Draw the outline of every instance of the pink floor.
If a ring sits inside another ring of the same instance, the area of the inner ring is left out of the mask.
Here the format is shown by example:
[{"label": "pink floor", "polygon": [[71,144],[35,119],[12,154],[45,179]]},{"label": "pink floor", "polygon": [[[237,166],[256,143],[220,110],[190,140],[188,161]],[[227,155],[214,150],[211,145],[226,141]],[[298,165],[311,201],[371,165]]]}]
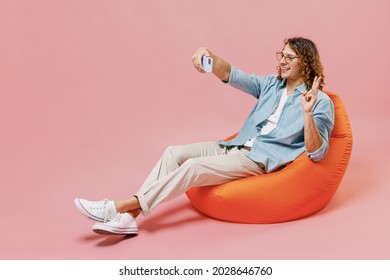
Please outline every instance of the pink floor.
[{"label": "pink floor", "polygon": [[[388,87],[390,58],[388,48],[390,41],[390,1],[362,1],[330,0],[324,6],[322,1],[205,1],[154,0],[150,1],[36,1],[4,1],[0,5],[0,200],[1,220],[0,259],[390,259],[390,194],[389,125],[390,117]],[[223,138],[238,130],[254,103],[253,99],[223,84],[210,75],[201,75],[192,68],[191,56],[197,47],[205,46],[241,69],[258,74],[275,73],[274,52],[281,48],[283,38],[296,35],[312,38],[318,45],[325,69],[326,89],[341,96],[350,116],[354,137],[354,145],[350,164],[339,189],[330,204],[318,214],[298,221],[268,225],[253,225],[229,223],[211,219],[194,210],[185,196],[160,206],[150,217],[138,219],[140,233],[137,237],[101,236],[91,232],[92,222],[79,214],[72,203],[75,196],[93,199],[125,197],[136,191],[167,145]]]}]

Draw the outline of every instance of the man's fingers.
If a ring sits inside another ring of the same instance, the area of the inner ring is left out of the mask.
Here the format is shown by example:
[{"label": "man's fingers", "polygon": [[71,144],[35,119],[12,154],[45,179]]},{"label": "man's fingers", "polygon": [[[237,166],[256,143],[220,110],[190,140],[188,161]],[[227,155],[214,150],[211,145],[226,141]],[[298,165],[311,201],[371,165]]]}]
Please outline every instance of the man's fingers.
[{"label": "man's fingers", "polygon": [[192,57],[192,60],[195,67],[204,70],[202,66],[202,60],[203,56],[210,56],[210,54],[208,50],[206,48],[202,47],[196,50]]},{"label": "man's fingers", "polygon": [[317,92],[321,83],[322,77],[320,77],[316,76],[314,79],[312,87],[312,91],[313,89],[316,93]]},{"label": "man's fingers", "polygon": [[316,75],[313,81],[312,88],[312,90],[316,90],[317,86],[318,77]]},{"label": "man's fingers", "polygon": [[193,64],[198,72],[202,73],[206,73],[205,72],[201,64],[201,59],[202,55],[200,54],[195,54],[192,56],[192,60]]}]

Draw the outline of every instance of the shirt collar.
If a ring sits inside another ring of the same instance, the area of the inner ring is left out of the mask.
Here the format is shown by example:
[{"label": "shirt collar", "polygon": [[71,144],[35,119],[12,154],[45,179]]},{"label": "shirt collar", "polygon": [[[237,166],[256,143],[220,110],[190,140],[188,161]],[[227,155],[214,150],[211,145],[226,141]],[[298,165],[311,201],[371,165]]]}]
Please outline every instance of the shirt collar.
[{"label": "shirt collar", "polygon": [[[307,90],[306,87],[307,86],[303,83],[297,87],[294,91],[294,94],[296,90],[297,91],[301,94]],[[285,79],[283,79],[283,87],[286,87],[287,83]]]},{"label": "shirt collar", "polygon": [[300,92],[301,94],[307,90],[306,87],[307,86],[303,83],[297,87],[296,90]]}]

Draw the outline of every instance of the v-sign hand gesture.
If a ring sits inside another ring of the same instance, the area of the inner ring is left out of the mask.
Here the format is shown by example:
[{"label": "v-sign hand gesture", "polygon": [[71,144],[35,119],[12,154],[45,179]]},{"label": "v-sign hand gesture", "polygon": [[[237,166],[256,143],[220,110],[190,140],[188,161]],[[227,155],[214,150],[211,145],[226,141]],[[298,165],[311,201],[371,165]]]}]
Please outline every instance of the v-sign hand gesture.
[{"label": "v-sign hand gesture", "polygon": [[312,87],[309,91],[305,91],[302,95],[302,106],[305,113],[311,112],[314,106],[318,99],[318,90],[321,83],[322,77],[317,77],[317,75],[314,79],[312,86]]}]

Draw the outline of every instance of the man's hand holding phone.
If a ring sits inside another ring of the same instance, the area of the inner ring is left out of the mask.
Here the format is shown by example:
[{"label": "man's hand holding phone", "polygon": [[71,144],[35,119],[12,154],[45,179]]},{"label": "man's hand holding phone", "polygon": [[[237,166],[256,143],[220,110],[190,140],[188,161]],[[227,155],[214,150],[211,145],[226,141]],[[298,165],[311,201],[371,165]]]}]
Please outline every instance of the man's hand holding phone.
[{"label": "man's hand holding phone", "polygon": [[213,64],[213,60],[210,53],[207,49],[202,47],[202,48],[197,49],[192,57],[192,60],[195,67],[199,72],[204,73],[210,73],[212,72]]}]

